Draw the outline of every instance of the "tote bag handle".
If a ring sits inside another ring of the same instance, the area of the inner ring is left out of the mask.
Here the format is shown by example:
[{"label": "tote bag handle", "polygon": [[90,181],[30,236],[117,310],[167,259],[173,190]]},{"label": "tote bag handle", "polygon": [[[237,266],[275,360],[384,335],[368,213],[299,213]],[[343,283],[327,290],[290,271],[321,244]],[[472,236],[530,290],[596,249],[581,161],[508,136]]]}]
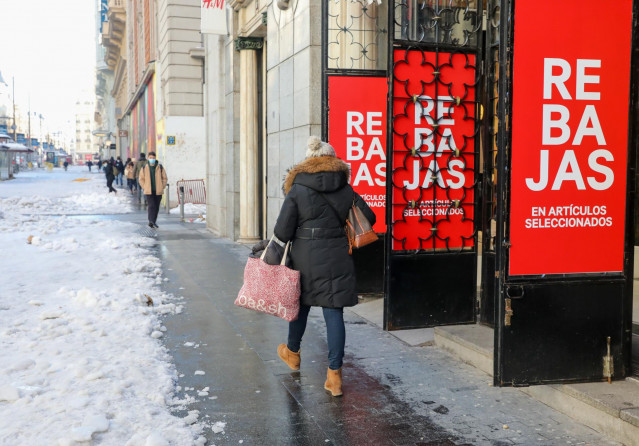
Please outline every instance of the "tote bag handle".
[{"label": "tote bag handle", "polygon": [[[289,249],[290,243],[290,241],[286,243],[285,249],[280,265],[286,265],[286,261]],[[269,242],[260,257],[260,258],[263,262],[266,252],[270,246],[274,239],[275,235],[273,234]]]}]

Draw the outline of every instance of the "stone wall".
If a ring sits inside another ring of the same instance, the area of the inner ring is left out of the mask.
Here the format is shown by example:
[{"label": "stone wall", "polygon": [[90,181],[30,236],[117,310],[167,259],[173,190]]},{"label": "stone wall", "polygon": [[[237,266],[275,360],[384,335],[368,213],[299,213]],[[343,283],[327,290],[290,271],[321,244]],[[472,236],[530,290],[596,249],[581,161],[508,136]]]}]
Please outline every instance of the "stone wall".
[{"label": "stone wall", "polygon": [[[271,234],[284,197],[281,191],[282,180],[286,170],[304,158],[307,138],[312,134],[321,135],[321,1],[291,0],[289,10],[281,11],[272,1],[266,10],[267,23],[264,44],[266,55],[265,109],[266,133],[263,137],[266,141],[266,231],[265,238]],[[207,227],[221,236],[236,240],[240,237],[240,187],[246,187],[246,181],[240,177],[240,85],[245,76],[240,71],[240,51],[235,51],[234,42],[238,36],[251,38],[264,36],[261,24],[264,2],[245,1],[229,3],[235,8],[231,14],[229,36],[206,36],[205,41],[205,107],[207,154]]]},{"label": "stone wall", "polygon": [[158,115],[169,116],[203,116],[202,71],[202,60],[191,56],[191,50],[202,46],[202,40],[200,32],[200,2],[196,0],[158,0],[158,61],[163,109],[157,111]]},{"label": "stone wall", "polygon": [[296,163],[304,159],[307,138],[312,134],[321,136],[321,2],[301,0],[297,2],[292,1],[289,10],[281,11],[273,4],[269,7],[266,44],[267,60],[267,233],[271,234],[284,197],[281,188],[283,178],[286,170]]},{"label": "stone wall", "polygon": [[206,57],[205,109],[206,123],[206,138],[208,146],[207,161],[207,227],[215,233],[221,236],[235,239],[239,220],[239,142],[239,87],[236,81],[240,65],[232,63],[240,56],[233,49],[232,40],[222,36],[209,35],[205,39]]}]

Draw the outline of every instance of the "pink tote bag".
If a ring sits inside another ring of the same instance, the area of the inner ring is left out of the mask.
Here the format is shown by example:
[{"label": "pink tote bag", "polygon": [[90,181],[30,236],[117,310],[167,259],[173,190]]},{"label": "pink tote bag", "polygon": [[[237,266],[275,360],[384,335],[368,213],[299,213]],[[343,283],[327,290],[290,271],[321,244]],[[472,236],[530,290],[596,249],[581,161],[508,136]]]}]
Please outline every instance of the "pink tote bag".
[{"label": "pink tote bag", "polygon": [[300,279],[300,272],[286,267],[285,264],[288,253],[290,241],[286,245],[280,265],[270,265],[262,261],[273,240],[271,237],[271,241],[262,254],[260,258],[248,258],[244,273],[244,283],[234,303],[235,305],[279,317],[289,322],[296,320],[299,314],[301,286]]}]

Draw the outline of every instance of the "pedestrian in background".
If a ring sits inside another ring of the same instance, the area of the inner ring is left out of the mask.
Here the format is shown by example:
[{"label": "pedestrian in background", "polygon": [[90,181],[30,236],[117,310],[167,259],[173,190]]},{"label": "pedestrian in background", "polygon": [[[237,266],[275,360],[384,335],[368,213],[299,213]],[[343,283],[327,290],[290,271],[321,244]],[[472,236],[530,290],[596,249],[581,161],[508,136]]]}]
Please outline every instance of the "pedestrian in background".
[{"label": "pedestrian in background", "polygon": [[349,246],[344,227],[349,210],[355,203],[373,225],[376,216],[366,203],[348,184],[349,166],[336,156],[334,148],[314,135],[308,139],[306,159],[292,168],[286,176],[283,188],[286,196],[274,229],[274,234],[280,242],[294,241],[290,254],[293,269],[301,272],[301,303],[298,319],[289,323],[287,344],[280,344],[277,349],[278,355],[292,370],[300,370],[301,343],[311,306],[322,307],[327,332],[328,354],[329,363],[324,388],[334,396],[342,395],[342,370],[345,342],[345,329],[342,308],[356,305],[358,301],[354,264],[349,251]]},{"label": "pedestrian in background", "polygon": [[116,176],[116,184],[119,184],[122,189],[123,187],[124,167],[124,165],[122,161],[120,156],[118,156],[114,166],[118,169],[118,173]]},{"label": "pedestrian in background", "polygon": [[140,153],[140,158],[135,165],[135,171],[136,185],[138,192],[138,202],[142,201],[141,200],[141,189],[139,181],[140,172],[146,163],[146,158],[144,153]]},{"label": "pedestrian in background", "polygon": [[65,160],[63,164],[64,170],[67,171],[68,167],[69,164],[67,160]]},{"label": "pedestrian in background", "polygon": [[148,226],[152,228],[159,228],[156,223],[160,204],[164,190],[168,181],[165,169],[157,161],[155,152],[149,152],[148,156],[148,160],[142,168],[139,177],[139,184],[143,191],[146,198],[148,208],[147,212],[149,221]]},{"label": "pedestrian in background", "polygon": [[90,173],[93,165],[92,161],[89,160],[87,163],[87,164],[89,171]]},{"label": "pedestrian in background", "polygon": [[127,180],[127,186],[131,194],[133,194],[133,188],[134,190],[136,180],[135,179],[135,167],[132,161],[129,159],[125,168],[125,173]]},{"label": "pedestrian in background", "polygon": [[113,164],[107,161],[104,161],[103,166],[103,167],[105,174],[107,185],[109,189],[109,193],[114,192],[117,194],[117,191],[112,185],[115,178],[114,172],[114,168]]}]

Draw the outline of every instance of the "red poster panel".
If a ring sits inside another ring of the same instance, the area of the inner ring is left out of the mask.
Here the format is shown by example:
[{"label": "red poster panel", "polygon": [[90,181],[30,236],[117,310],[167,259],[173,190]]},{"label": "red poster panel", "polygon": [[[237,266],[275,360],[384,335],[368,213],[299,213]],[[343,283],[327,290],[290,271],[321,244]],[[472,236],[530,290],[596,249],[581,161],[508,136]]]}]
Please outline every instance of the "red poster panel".
[{"label": "red poster panel", "polygon": [[509,275],[615,272],[623,270],[627,146],[632,0],[620,0],[606,10],[606,23],[610,23],[605,36],[593,31],[601,26],[601,16],[592,13],[600,8],[602,3],[591,0],[516,2],[515,15],[512,111],[512,140]]},{"label": "red poster panel", "polygon": [[474,243],[474,182],[476,125],[475,120],[475,55],[427,52],[418,50],[396,49],[394,53],[394,67],[392,190],[393,250],[440,250],[473,248]]},{"label": "red poster panel", "polygon": [[351,168],[351,184],[356,192],[361,195],[376,215],[376,223],[373,229],[379,233],[385,232],[386,171],[387,97],[387,79],[383,77],[330,76],[328,80],[329,104],[329,142],[335,148],[337,156],[347,162]]}]

